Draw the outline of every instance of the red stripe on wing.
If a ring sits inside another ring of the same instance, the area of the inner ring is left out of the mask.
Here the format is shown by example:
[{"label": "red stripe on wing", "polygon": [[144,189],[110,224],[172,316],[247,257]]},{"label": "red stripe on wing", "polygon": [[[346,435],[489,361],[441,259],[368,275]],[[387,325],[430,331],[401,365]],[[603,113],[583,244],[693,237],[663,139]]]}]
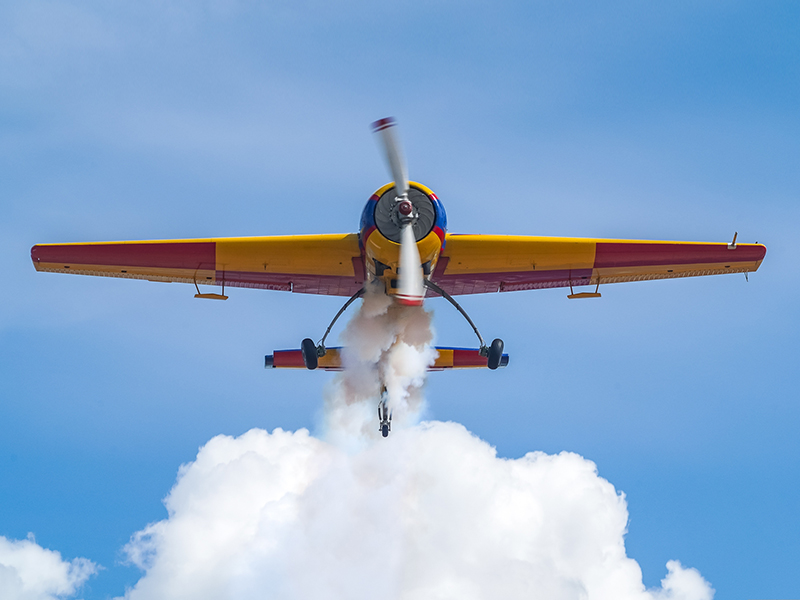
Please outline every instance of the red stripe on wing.
[{"label": "red stripe on wing", "polygon": [[488,363],[488,358],[480,355],[480,351],[475,349],[463,349],[453,348],[453,368],[463,367],[486,367]]},{"label": "red stripe on wing", "polygon": [[598,242],[596,246],[595,268],[696,264],[751,262],[762,260],[766,253],[766,247],[759,245],[738,245],[734,250],[729,250],[727,244],[645,243],[628,242],[624,243]]},{"label": "red stripe on wing", "polygon": [[215,242],[184,242],[178,243],[166,242],[160,243],[89,244],[37,245],[31,249],[31,257],[34,262],[54,263],[68,265],[95,265],[187,269],[214,269],[216,265]]},{"label": "red stripe on wing", "polygon": [[305,368],[301,350],[280,350],[273,353],[273,364],[275,368]]}]

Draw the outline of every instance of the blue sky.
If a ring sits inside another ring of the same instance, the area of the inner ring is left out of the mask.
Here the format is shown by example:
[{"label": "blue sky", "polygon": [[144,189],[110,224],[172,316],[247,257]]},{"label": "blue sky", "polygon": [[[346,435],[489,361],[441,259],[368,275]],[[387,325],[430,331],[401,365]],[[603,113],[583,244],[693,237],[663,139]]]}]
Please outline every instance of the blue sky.
[{"label": "blue sky", "polygon": [[[800,348],[797,224],[800,220],[800,8],[792,2],[669,3],[662,6],[630,2],[397,2],[390,6],[359,2],[219,2],[9,2],[0,7],[0,250],[6,273],[0,309],[0,535],[19,540],[32,531],[38,543],[70,557],[84,556],[105,567],[84,589],[86,599],[114,597],[140,578],[138,569],[121,564],[121,549],[133,532],[166,515],[162,502],[179,469],[215,434],[318,426],[325,373],[264,372],[263,354],[321,336],[340,299],[232,289],[227,303],[197,301],[188,286],[36,274],[28,256],[33,243],[356,231],[363,202],[388,178],[368,123],[387,114],[398,118],[411,178],[432,187],[447,207],[450,232],[726,241],[738,230],[740,240],[766,243],[767,259],[750,281],[731,276],[607,286],[600,301],[571,302],[562,289],[467,297],[462,302],[487,338],[503,337],[512,362],[504,372],[440,373],[428,380],[429,417],[459,422],[510,458],[533,450],[577,452],[597,463],[600,474],[626,494],[630,512],[627,553],[641,564],[646,585],[657,585],[670,558],[698,569],[722,598],[797,597],[796,560],[800,552],[797,364]],[[438,342],[471,346],[471,331],[450,306],[432,300]]]}]

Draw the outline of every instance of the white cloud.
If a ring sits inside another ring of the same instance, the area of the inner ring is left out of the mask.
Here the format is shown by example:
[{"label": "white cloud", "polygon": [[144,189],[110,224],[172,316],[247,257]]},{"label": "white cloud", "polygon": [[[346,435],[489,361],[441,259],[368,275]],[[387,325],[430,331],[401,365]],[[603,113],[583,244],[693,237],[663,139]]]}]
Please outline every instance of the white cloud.
[{"label": "white cloud", "polygon": [[165,502],[170,516],[136,534],[126,548],[129,558],[147,572],[125,596],[128,600],[250,598],[491,598],[567,598],[661,600],[710,600],[714,593],[698,572],[671,561],[661,588],[646,591],[638,564],[626,556],[624,542],[628,514],[624,496],[598,475],[594,463],[572,453],[548,455],[537,451],[515,460],[497,458],[494,449],[458,424],[433,422],[405,428],[352,452],[300,432],[251,430],[240,437],[216,436],[199,451],[196,461],[181,468],[177,482]]},{"label": "white cloud", "polygon": [[698,571],[693,568],[684,568],[678,560],[672,560],[667,563],[668,574],[662,581],[662,588],[656,595],[657,600],[687,600],[696,598],[707,600],[713,599],[714,591],[708,582],[704,580]]},{"label": "white cloud", "polygon": [[[127,600],[279,599],[370,598],[377,596],[401,600],[440,598],[513,598],[641,600],[710,600],[714,593],[698,572],[671,561],[660,589],[646,591],[638,564],[626,556],[624,541],[628,519],[625,497],[598,475],[594,463],[570,452],[552,456],[537,451],[515,460],[499,459],[492,447],[456,423],[417,423],[425,403],[421,393],[427,366],[434,358],[429,314],[420,309],[399,309],[382,294],[367,293],[360,309],[344,330],[346,369],[329,389],[325,404],[324,441],[306,432],[251,430],[240,437],[217,436],[200,449],[196,461],[180,469],[177,482],[165,501],[170,516],[135,534],[125,549],[129,559],[146,573],[125,595]],[[378,436],[375,406],[382,381],[395,414],[394,431],[386,440]]]},{"label": "white cloud", "polygon": [[58,552],[43,548],[36,543],[31,534],[26,540],[10,540],[0,535],[0,597],[4,600],[52,600],[74,596],[88,578],[97,572],[98,568],[95,564],[84,558],[76,558],[71,561],[64,561]]}]

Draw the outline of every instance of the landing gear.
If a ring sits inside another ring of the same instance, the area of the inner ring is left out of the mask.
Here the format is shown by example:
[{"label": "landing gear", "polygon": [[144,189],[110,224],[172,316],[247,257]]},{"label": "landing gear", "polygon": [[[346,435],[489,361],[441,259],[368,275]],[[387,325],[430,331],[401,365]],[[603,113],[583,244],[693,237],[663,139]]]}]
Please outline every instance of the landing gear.
[{"label": "landing gear", "polygon": [[487,365],[490,370],[495,370],[499,367],[502,357],[504,346],[504,342],[498,338],[493,340],[488,352],[488,363]]},{"label": "landing gear", "polygon": [[315,370],[318,365],[318,356],[317,347],[310,338],[305,338],[301,343],[301,350],[304,364],[308,370]]},{"label": "landing gear", "polygon": [[380,401],[378,406],[379,430],[384,438],[388,436],[391,429],[392,414],[388,409],[386,403],[385,388],[383,389],[381,401]]},{"label": "landing gear", "polygon": [[445,291],[429,280],[424,280],[424,285],[450,302],[462,315],[466,319],[473,329],[480,342],[480,352],[481,356],[487,357],[487,365],[489,369],[496,370],[500,365],[502,361],[504,345],[503,340],[498,338],[492,341],[491,346],[487,347],[479,331],[471,319],[461,306]]},{"label": "landing gear", "polygon": [[337,313],[329,325],[318,345],[315,345],[313,341],[309,338],[304,339],[301,343],[301,350],[304,363],[307,369],[312,370],[318,368],[318,358],[326,355],[325,341],[332,328],[338,319],[355,300],[364,294],[365,290],[362,288],[352,296],[348,300]]}]

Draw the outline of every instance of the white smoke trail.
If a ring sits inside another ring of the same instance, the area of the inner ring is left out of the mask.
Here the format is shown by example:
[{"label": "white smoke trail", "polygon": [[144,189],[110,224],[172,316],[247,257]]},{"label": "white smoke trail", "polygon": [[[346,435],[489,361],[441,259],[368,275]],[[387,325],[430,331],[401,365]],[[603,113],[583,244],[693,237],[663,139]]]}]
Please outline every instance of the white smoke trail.
[{"label": "white smoke trail", "polygon": [[428,367],[436,359],[436,350],[431,345],[433,338],[430,313],[419,307],[405,307],[397,305],[381,290],[368,286],[362,305],[341,335],[344,343],[343,360],[344,370],[327,389],[325,394],[324,439],[350,448],[378,438],[377,404],[384,384],[388,397],[387,405],[393,414],[393,428],[416,424],[424,410],[423,388]]}]

